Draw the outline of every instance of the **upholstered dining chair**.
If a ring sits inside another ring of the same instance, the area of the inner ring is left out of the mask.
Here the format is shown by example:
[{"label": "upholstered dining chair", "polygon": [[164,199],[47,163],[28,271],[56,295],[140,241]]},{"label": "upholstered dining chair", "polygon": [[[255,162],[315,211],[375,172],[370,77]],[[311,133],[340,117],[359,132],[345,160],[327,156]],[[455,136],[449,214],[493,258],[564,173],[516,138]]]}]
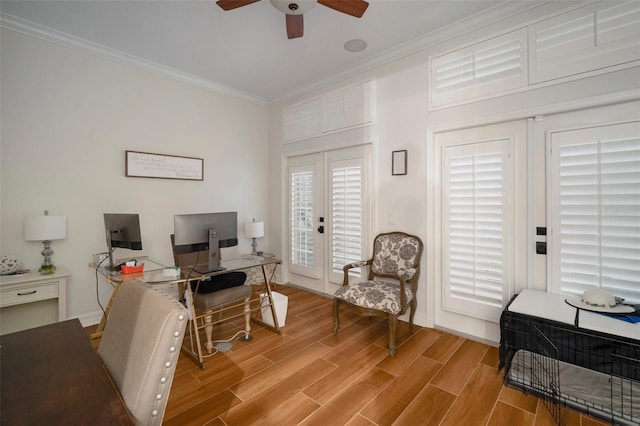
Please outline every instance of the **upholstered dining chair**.
[{"label": "upholstered dining chair", "polygon": [[[396,332],[398,317],[405,314],[410,309],[409,321],[411,333],[413,330],[413,322],[417,304],[416,299],[417,287],[420,271],[420,261],[423,249],[423,243],[419,237],[402,232],[391,232],[377,235],[374,240],[373,249],[373,255],[371,259],[348,264],[343,267],[343,285],[335,292],[333,302],[334,322],[333,333],[337,334],[339,327],[339,307],[344,304],[354,312],[367,316],[384,316],[388,318],[389,330],[389,354],[394,357],[396,349]],[[358,267],[370,266],[367,281],[349,284],[349,270]]]},{"label": "upholstered dining chair", "polygon": [[[244,272],[237,271],[225,274],[212,276],[209,282],[204,281],[192,286],[195,307],[197,311],[204,313],[204,320],[206,341],[204,345],[210,355],[213,351],[214,347],[212,338],[214,321],[212,316],[217,311],[222,317],[222,310],[236,303],[244,302],[244,314],[245,324],[243,342],[251,339],[250,333],[251,329],[250,322],[251,311],[250,306],[252,290],[250,285],[245,285],[246,276]],[[183,271],[195,266],[205,266],[208,261],[208,251],[202,251],[198,253],[178,254],[175,249],[175,237],[172,233],[170,237],[175,266],[180,266]]]},{"label": "upholstered dining chair", "polygon": [[127,280],[121,284],[115,297],[109,315],[108,320],[97,351],[137,425],[161,425],[180,352],[189,314],[184,306],[168,294],[137,280]]}]

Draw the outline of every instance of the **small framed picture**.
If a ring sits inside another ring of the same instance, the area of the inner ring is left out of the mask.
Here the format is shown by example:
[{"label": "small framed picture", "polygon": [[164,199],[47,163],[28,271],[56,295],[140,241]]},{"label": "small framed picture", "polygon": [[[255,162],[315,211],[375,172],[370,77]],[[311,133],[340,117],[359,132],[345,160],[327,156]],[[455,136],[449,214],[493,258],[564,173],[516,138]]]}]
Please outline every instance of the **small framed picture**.
[{"label": "small framed picture", "polygon": [[392,175],[407,175],[407,150],[398,150],[392,152]]}]

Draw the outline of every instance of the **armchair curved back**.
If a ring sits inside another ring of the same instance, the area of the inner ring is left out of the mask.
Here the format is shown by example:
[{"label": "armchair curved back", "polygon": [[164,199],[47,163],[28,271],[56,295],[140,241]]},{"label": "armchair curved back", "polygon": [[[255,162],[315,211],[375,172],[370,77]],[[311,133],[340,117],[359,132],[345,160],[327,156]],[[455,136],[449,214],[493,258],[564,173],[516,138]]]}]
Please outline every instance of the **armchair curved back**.
[{"label": "armchair curved back", "polygon": [[423,244],[419,237],[402,232],[391,232],[377,235],[374,240],[372,261],[369,276],[369,280],[373,279],[376,275],[385,276],[403,276],[405,281],[414,283],[418,281],[420,261],[423,249]]}]

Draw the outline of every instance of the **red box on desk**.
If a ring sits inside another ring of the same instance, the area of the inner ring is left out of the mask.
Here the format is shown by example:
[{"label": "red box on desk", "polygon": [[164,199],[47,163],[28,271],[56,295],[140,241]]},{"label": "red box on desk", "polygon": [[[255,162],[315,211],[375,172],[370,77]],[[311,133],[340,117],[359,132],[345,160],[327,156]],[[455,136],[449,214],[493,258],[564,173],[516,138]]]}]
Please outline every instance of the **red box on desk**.
[{"label": "red box on desk", "polygon": [[122,275],[142,272],[144,268],[144,264],[140,264],[135,266],[130,266],[122,265],[121,268],[121,273],[124,274]]}]

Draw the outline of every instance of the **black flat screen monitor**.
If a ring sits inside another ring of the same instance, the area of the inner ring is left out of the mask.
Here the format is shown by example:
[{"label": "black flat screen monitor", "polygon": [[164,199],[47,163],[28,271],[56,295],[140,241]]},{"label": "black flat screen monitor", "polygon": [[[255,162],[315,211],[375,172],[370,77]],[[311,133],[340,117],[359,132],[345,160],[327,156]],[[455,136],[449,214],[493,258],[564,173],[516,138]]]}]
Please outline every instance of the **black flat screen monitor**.
[{"label": "black flat screen monitor", "polygon": [[104,218],[106,237],[109,255],[109,264],[105,267],[110,270],[115,270],[116,266],[113,261],[113,250],[116,248],[125,248],[133,250],[142,250],[141,233],[138,214],[105,213]]},{"label": "black flat screen monitor", "polygon": [[208,267],[196,267],[195,271],[201,273],[213,272],[221,270],[220,263],[221,258],[219,248],[238,246],[237,227],[237,212],[222,212],[218,213],[186,214],[174,216],[174,249],[176,254],[184,254],[208,251]]}]

